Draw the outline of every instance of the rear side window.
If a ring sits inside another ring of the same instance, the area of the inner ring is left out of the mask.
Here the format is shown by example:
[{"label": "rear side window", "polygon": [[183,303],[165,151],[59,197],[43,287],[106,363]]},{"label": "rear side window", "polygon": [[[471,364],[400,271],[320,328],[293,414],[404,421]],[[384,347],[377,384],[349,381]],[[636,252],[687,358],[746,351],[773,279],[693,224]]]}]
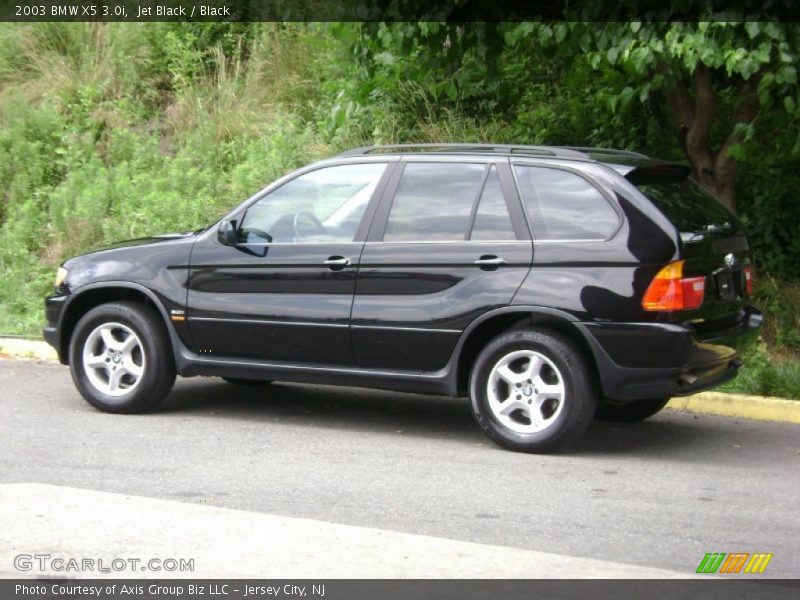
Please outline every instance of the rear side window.
[{"label": "rear side window", "polygon": [[584,178],[571,172],[559,169],[516,165],[515,170],[521,194],[532,223],[536,240],[605,240],[612,236],[619,226],[620,218],[603,194]]},{"label": "rear side window", "polygon": [[637,188],[655,204],[682,234],[700,234],[715,231],[724,231],[738,226],[736,217],[712,196],[694,182],[687,179],[677,181],[662,180],[637,185]]},{"label": "rear side window", "polygon": [[394,198],[383,239],[387,241],[435,241],[464,240],[469,226],[473,207],[485,169],[483,164],[435,163],[407,163],[405,167]]}]

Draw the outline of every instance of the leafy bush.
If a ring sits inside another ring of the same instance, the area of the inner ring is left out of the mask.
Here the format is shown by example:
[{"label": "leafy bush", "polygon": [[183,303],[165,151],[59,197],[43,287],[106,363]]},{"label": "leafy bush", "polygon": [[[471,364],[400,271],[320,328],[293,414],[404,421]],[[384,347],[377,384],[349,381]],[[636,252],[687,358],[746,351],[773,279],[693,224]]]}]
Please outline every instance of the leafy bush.
[{"label": "leafy bush", "polygon": [[781,396],[792,399],[800,400],[800,362],[796,360],[790,360],[770,353],[765,344],[762,344],[744,357],[745,363],[736,379],[724,385],[721,389],[725,391],[766,396]]},{"label": "leafy bush", "polygon": [[771,351],[789,356],[800,355],[800,297],[800,281],[782,281],[769,276],[756,278],[754,303],[767,315],[763,336]]}]

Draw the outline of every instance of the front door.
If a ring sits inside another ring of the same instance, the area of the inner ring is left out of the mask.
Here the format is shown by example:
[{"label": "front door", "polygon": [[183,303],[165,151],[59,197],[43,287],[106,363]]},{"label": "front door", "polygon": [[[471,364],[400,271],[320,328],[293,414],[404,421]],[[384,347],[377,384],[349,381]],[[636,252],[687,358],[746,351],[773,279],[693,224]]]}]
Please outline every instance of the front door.
[{"label": "front door", "polygon": [[351,365],[353,360],[349,329],[349,321],[357,270],[363,243],[365,214],[377,198],[378,185],[386,169],[386,163],[374,162],[323,167],[303,173],[252,203],[237,218],[237,244],[224,245],[212,234],[198,240],[192,253],[188,297],[188,322],[197,352],[217,357],[235,357],[265,361],[287,361],[304,364]]}]

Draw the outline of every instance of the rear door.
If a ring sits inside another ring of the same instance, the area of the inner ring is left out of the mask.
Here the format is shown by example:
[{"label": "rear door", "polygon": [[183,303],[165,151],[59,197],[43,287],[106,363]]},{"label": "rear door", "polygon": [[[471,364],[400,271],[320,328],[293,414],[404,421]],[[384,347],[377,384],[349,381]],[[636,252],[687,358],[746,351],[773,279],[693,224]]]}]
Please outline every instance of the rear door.
[{"label": "rear door", "polygon": [[685,260],[684,277],[706,276],[705,298],[699,310],[686,313],[686,318],[693,321],[699,331],[727,326],[735,321],[748,297],[747,279],[752,276],[750,251],[744,227],[736,216],[695,182],[688,177],[689,169],[681,166],[660,165],[636,169],[626,176],[672,223],[680,234],[680,257]]},{"label": "rear door", "polygon": [[437,370],[446,364],[460,335],[470,322],[485,312],[508,304],[529,270],[532,257],[532,243],[506,160],[476,160],[469,162],[438,156],[407,159],[398,165],[373,223],[361,258],[352,313],[351,328],[356,363],[362,367],[426,371]]}]

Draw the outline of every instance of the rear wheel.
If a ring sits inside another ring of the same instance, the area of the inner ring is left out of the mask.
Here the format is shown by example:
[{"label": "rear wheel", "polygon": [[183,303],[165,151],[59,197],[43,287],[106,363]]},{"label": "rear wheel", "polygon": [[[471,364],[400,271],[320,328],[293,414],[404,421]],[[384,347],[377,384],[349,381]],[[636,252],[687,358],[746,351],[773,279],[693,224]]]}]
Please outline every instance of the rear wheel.
[{"label": "rear wheel", "polygon": [[473,368],[470,381],[470,395],[474,417],[487,436],[504,448],[526,452],[548,452],[577,437],[584,431],[591,421],[596,409],[597,395],[589,367],[583,353],[566,336],[549,330],[521,330],[500,335],[487,345],[479,355]]},{"label": "rear wheel", "polygon": [[151,307],[131,302],[120,302],[100,305],[86,313],[78,322],[70,341],[69,355],[72,378],[81,395],[91,404],[101,410],[114,413],[133,413],[142,412],[158,404],[169,392],[175,380],[176,375],[169,337],[158,314]]},{"label": "rear wheel", "polygon": [[273,382],[270,380],[246,379],[242,378],[222,377],[223,380],[229,383],[234,385],[256,387],[262,387],[270,384]]},{"label": "rear wheel", "polygon": [[661,399],[649,399],[639,400],[624,404],[615,404],[610,402],[606,402],[598,407],[596,418],[600,420],[613,422],[630,423],[638,422],[646,419],[654,415],[663,409],[669,401],[669,398]]}]

